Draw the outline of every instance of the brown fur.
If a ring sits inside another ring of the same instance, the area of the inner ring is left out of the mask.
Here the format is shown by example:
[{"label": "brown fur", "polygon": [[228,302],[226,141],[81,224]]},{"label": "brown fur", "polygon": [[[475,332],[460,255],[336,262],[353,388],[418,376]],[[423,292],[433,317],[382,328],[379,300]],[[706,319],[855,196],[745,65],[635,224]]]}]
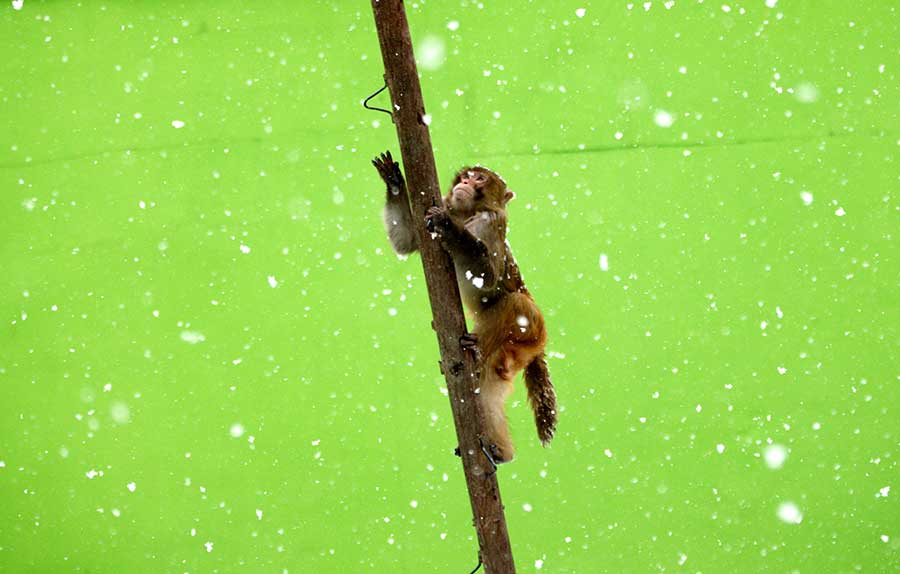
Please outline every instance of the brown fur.
[{"label": "brown fur", "polygon": [[[485,417],[487,439],[496,462],[508,462],[515,456],[505,413],[505,400],[511,392],[515,375],[524,369],[529,401],[533,409],[539,438],[544,445],[549,443],[555,432],[557,420],[556,398],[544,355],[547,337],[543,316],[525,285],[511,251],[505,240],[507,221],[505,205],[515,196],[497,174],[486,168],[475,166],[461,169],[455,176],[442,206],[430,208],[425,221],[452,256],[463,300],[474,320],[473,334],[480,352],[480,397]],[[410,224],[409,206],[400,204],[390,192],[384,215],[392,245],[398,253],[407,253],[416,249]],[[388,192],[402,181],[397,164],[384,155],[375,164],[388,186]]]}]

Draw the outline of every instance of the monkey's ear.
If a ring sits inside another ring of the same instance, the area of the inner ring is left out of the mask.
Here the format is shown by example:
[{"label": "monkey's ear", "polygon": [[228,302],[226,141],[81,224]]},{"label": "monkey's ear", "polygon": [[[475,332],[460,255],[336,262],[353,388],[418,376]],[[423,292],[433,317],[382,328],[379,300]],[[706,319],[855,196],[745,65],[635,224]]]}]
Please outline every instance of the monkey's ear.
[{"label": "monkey's ear", "polygon": [[504,194],[504,205],[516,197],[516,195],[513,191],[507,190],[506,190]]}]

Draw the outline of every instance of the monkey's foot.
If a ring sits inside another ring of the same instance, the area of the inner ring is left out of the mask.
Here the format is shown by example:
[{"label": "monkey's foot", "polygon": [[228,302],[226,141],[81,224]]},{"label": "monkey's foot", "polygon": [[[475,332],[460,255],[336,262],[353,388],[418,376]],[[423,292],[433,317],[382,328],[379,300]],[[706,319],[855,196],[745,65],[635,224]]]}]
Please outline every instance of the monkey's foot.
[{"label": "monkey's foot", "polygon": [[479,440],[481,447],[482,452],[490,464],[492,469],[489,475],[496,473],[498,464],[493,453],[496,445],[492,445],[486,446],[482,438],[479,436]]},{"label": "monkey's foot", "polygon": [[495,467],[500,464],[508,463],[513,460],[512,448],[511,446],[507,449],[495,444],[487,445],[487,448],[482,442],[482,449],[486,456],[488,456]]},{"label": "monkey's foot", "polygon": [[460,347],[465,351],[471,352],[476,360],[476,361],[480,360],[481,356],[480,348],[478,346],[478,337],[476,333],[464,333],[459,340]]}]

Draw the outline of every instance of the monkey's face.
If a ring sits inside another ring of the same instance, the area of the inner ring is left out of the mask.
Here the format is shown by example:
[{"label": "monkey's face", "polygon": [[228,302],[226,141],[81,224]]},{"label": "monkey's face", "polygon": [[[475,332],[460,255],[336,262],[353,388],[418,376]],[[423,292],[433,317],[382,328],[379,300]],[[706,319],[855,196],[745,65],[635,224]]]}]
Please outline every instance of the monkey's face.
[{"label": "monkey's face", "polygon": [[468,167],[459,171],[454,178],[451,189],[446,198],[446,202],[450,210],[466,215],[486,209],[502,209],[507,201],[513,197],[512,192],[508,192],[502,179],[493,172],[485,168],[477,167]]}]

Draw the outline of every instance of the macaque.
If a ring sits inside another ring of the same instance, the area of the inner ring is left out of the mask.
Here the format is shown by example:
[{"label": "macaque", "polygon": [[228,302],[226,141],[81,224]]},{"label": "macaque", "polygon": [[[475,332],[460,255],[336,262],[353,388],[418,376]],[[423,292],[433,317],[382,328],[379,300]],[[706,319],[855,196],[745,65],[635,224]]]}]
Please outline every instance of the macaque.
[{"label": "macaque", "polygon": [[[452,257],[463,302],[474,322],[474,328],[460,340],[460,344],[475,351],[478,359],[480,398],[486,426],[486,446],[495,463],[509,462],[515,456],[505,413],[505,401],[512,391],[514,376],[524,369],[524,378],[540,441],[545,447],[554,436],[557,423],[557,404],[544,353],[547,335],[542,315],[525,285],[506,239],[507,216],[505,206],[514,196],[500,176],[487,168],[476,166],[463,168],[457,172],[441,205],[431,207],[425,216],[426,227]],[[400,167],[387,152],[372,161],[387,186],[387,199],[384,211],[384,222],[391,245],[396,253],[404,255],[418,250],[413,217]]]}]

